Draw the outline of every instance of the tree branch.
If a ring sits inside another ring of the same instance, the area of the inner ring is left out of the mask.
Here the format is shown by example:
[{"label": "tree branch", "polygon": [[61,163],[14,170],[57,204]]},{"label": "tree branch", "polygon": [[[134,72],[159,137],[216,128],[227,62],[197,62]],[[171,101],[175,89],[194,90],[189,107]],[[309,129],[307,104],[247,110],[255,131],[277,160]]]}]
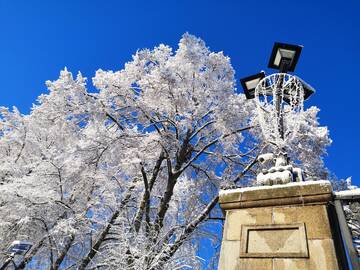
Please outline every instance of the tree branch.
[{"label": "tree branch", "polygon": [[203,211],[191,222],[187,225],[183,231],[175,240],[173,244],[168,244],[168,246],[157,261],[156,265],[151,266],[149,270],[151,270],[162,269],[164,265],[176,252],[185,240],[187,240],[200,223],[205,220],[213,208],[214,208],[218,201],[218,196],[217,196],[211,200]]},{"label": "tree branch", "polygon": [[237,133],[251,129],[254,126],[250,126],[248,127],[242,128],[234,131],[230,133],[224,135],[216,139],[215,139],[206,145],[200,150],[198,151],[196,155],[192,158],[179,170],[173,173],[179,175],[189,167],[191,163],[192,163],[197,160],[204,151],[213,145],[217,143],[222,139],[226,138]]},{"label": "tree branch", "polygon": [[92,260],[95,256],[104,242],[111,228],[115,223],[122,209],[129,201],[131,197],[131,193],[132,191],[135,187],[135,185],[131,185],[128,189],[125,196],[121,202],[120,203],[119,207],[111,216],[107,224],[103,229],[96,240],[92,245],[90,250],[87,255],[83,258],[82,259],[79,266],[76,270],[84,270],[87,266]]}]

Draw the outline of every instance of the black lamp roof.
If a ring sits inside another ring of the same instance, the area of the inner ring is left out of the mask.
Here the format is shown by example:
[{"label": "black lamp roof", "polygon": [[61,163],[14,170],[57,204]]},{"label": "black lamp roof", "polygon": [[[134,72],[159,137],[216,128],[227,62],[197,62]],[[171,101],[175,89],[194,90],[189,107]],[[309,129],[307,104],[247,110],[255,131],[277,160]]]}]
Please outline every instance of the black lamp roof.
[{"label": "black lamp roof", "polygon": [[274,63],[275,61],[276,56],[279,49],[283,49],[296,52],[295,53],[293,58],[292,58],[290,63],[288,67],[287,66],[287,71],[293,72],[297,63],[302,50],[303,46],[299,45],[294,45],[276,42],[275,42],[273,47],[268,66],[270,68],[276,69],[280,69],[281,60],[278,65]]},{"label": "black lamp roof", "polygon": [[265,77],[265,73],[266,72],[262,71],[258,73],[244,78],[240,79],[241,84],[244,90],[245,95],[247,99],[251,99],[255,97],[255,88],[250,88],[249,90],[245,82],[251,81],[257,79],[259,79],[259,81]]}]

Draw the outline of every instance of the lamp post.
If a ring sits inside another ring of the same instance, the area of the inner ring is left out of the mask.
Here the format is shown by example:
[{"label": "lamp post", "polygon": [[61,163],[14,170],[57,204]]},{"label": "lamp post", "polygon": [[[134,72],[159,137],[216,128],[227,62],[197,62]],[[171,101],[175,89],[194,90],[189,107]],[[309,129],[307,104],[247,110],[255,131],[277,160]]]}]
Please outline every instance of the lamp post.
[{"label": "lamp post", "polygon": [[284,139],[284,131],[283,118],[283,114],[281,110],[281,92],[282,86],[284,82],[283,76],[281,74],[285,73],[285,74],[289,71],[294,71],[302,49],[302,46],[297,45],[293,45],[281,43],[276,42],[273,47],[268,66],[270,68],[279,69],[280,73],[280,79],[278,81],[275,99],[277,115],[278,115],[278,126],[279,132],[281,139]]},{"label": "lamp post", "polygon": [[9,246],[8,253],[8,257],[0,268],[0,270],[5,270],[8,265],[12,262],[15,256],[16,255],[20,255],[24,256],[31,248],[32,247],[32,243],[28,241],[22,241],[16,240],[12,242],[13,243]]},{"label": "lamp post", "polygon": [[[311,86],[299,78],[287,73],[294,71],[302,50],[303,46],[280,43],[276,42],[273,47],[268,66],[270,68],[279,70],[279,72],[266,77],[264,70],[254,75],[246,77],[240,80],[244,90],[247,99],[256,99],[259,110],[259,122],[265,137],[271,133],[274,138],[279,151],[276,156],[274,168],[288,165],[288,160],[285,147],[286,137],[290,134],[295,134],[294,130],[285,132],[284,127],[284,106],[293,110],[293,116],[303,108],[303,101],[309,98],[315,91]],[[282,184],[283,180],[274,181]],[[289,172],[285,178],[290,178]],[[265,132],[269,128],[272,132]],[[264,116],[267,112],[268,116]],[[288,168],[292,172],[292,168]],[[280,171],[283,172],[284,168]]]}]

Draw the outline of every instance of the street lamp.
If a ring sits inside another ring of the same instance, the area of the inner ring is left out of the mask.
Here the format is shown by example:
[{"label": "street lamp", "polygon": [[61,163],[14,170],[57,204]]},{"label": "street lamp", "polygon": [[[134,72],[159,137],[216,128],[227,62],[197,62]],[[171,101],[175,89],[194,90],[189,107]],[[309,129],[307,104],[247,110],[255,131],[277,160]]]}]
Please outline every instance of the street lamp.
[{"label": "street lamp", "polygon": [[[282,73],[292,72],[294,71],[302,50],[303,46],[299,45],[295,45],[283,43],[275,42],[270,57],[268,65],[269,68],[278,69]],[[255,89],[258,84],[265,76],[265,71],[260,71],[262,72],[240,79],[241,84],[244,90],[245,95],[247,99],[255,98]],[[314,88],[301,79],[297,77],[301,82],[304,89],[304,100],[306,100],[315,92]],[[285,93],[284,100],[289,104],[290,102],[288,97],[288,93]]]},{"label": "street lamp", "polygon": [[270,68],[276,69],[280,70],[280,73],[285,73],[289,71],[292,72],[294,71],[303,47],[304,46],[298,45],[294,45],[282,43],[275,42],[275,43],[273,47],[268,66]]},{"label": "street lamp", "polygon": [[17,240],[13,241],[9,248],[9,253],[13,253],[17,255],[24,255],[29,251],[32,246],[32,243],[28,241],[22,241]]},{"label": "street lamp", "polygon": [[[301,181],[303,178],[301,170],[288,164],[288,159],[285,147],[288,140],[294,137],[299,129],[298,121],[295,119],[303,109],[303,102],[311,96],[315,91],[311,86],[296,76],[286,73],[294,71],[302,50],[303,46],[287,44],[276,42],[273,47],[268,66],[269,68],[278,69],[280,73],[272,74],[266,77],[263,71],[257,74],[244,78],[240,80],[247,99],[255,99],[258,111],[259,124],[266,141],[277,146],[278,150],[275,160],[275,166],[268,171],[259,174],[257,178],[258,183],[262,184],[287,183],[293,181]],[[287,130],[284,130],[284,122],[285,121]]]},{"label": "street lamp", "polygon": [[261,71],[261,72],[244,78],[240,79],[241,84],[244,90],[245,95],[247,99],[251,99],[255,97],[255,89],[258,84],[265,76],[265,72],[263,71]]},{"label": "street lamp", "polygon": [[32,243],[28,241],[24,241],[16,240],[12,242],[12,243],[9,247],[7,253],[8,253],[8,257],[0,268],[0,270],[2,270],[6,269],[6,268],[10,262],[12,262],[15,256],[16,255],[20,255],[24,256],[31,248],[32,247]]},{"label": "street lamp", "polygon": [[297,77],[300,81],[302,84],[304,91],[304,100],[307,100],[314,92],[315,94],[315,90],[312,86],[307,83],[302,79],[298,77]]}]

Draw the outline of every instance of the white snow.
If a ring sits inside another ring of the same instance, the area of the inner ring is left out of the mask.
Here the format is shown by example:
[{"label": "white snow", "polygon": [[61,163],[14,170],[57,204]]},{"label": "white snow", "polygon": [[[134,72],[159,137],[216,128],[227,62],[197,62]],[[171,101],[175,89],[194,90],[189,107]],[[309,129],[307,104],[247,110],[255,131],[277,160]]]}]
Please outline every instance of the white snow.
[{"label": "white snow", "polygon": [[269,186],[258,186],[241,188],[225,190],[220,190],[220,196],[228,194],[235,193],[250,191],[257,190],[262,190],[278,188],[286,188],[290,186],[302,186],[319,184],[323,186],[326,186],[331,185],[330,181],[326,180],[319,180],[317,181],[310,181],[298,182],[294,182],[286,184],[275,185]]},{"label": "white snow", "polygon": [[347,190],[335,192],[334,193],[335,196],[340,199],[345,199],[355,197],[359,197],[360,199],[360,188],[355,188],[357,189]]}]

